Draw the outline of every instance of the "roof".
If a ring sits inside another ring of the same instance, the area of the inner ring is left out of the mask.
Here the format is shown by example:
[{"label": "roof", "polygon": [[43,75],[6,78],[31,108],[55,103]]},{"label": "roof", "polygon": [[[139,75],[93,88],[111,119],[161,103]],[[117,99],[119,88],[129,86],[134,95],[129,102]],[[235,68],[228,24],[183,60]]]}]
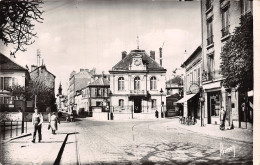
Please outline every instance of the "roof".
[{"label": "roof", "polygon": [[152,71],[152,70],[157,71],[165,71],[166,73],[166,69],[165,69],[156,62],[155,60],[148,56],[145,50],[132,50],[125,58],[120,61],[113,67],[111,71],[116,71],[125,70],[123,71],[129,70],[129,65],[132,64],[132,60],[134,55],[140,54],[142,55],[142,59],[143,63],[147,65],[147,70]]},{"label": "roof", "polygon": [[47,71],[45,72],[47,72],[55,77],[53,78],[56,78],[56,76],[50,72],[48,71],[45,65],[42,65],[38,67],[30,72],[31,73],[39,69],[39,68],[44,69]]},{"label": "roof", "polygon": [[202,50],[201,46],[198,46],[196,50],[188,57],[188,60],[187,58],[181,66],[183,68],[191,61],[198,55],[199,55],[199,54]]},{"label": "roof", "polygon": [[10,70],[29,71],[12,60],[1,53],[0,54],[0,70]]},{"label": "roof", "polygon": [[100,77],[102,78],[99,78],[93,82],[88,85],[88,87],[95,86],[110,86],[110,81],[104,78],[104,77]]}]

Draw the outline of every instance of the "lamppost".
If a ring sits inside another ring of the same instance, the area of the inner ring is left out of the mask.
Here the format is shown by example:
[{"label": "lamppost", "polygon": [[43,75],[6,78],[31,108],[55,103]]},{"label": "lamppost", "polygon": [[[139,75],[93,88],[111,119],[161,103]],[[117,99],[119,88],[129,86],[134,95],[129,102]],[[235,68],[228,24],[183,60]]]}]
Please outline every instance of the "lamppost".
[{"label": "lamppost", "polygon": [[109,113],[110,115],[110,120],[113,120],[112,105],[112,101],[111,98],[112,94],[111,89],[109,93],[110,101]]},{"label": "lamppost", "polygon": [[26,100],[25,96],[22,96],[23,103],[22,116],[22,133],[24,133],[24,116],[26,105]]},{"label": "lamppost", "polygon": [[161,118],[165,117],[164,116],[162,110],[163,106],[162,97],[163,92],[162,87],[160,91],[161,97]]},{"label": "lamppost", "polygon": [[200,99],[199,97],[200,103],[201,117],[201,127],[204,126],[203,115],[203,110],[202,106],[205,100],[205,98],[203,96],[202,91],[202,87],[200,87]]}]

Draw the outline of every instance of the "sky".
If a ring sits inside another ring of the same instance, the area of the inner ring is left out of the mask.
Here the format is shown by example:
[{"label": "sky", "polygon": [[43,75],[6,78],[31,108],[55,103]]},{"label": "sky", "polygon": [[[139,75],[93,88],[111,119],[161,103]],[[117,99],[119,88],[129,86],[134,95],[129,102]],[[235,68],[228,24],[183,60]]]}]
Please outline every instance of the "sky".
[{"label": "sky", "polygon": [[[90,69],[95,68],[99,74],[103,71],[106,73],[117,63],[121,60],[121,52],[125,51],[129,52],[137,48],[138,42],[140,49],[144,50],[149,54],[151,50],[155,51],[155,58],[159,64],[159,48],[163,47],[163,66],[167,71],[167,79],[173,76],[172,71],[180,67],[184,61],[201,43],[201,29],[200,6],[200,1],[188,2],[179,2],[175,0],[82,0],[49,0],[44,2],[42,9],[45,11],[42,16],[44,20],[42,24],[35,23],[35,31],[38,37],[33,45],[27,47],[27,52],[17,52],[15,61],[22,66],[37,64],[37,49],[40,49],[42,59],[48,70],[56,76],[56,93],[60,82],[61,82],[65,95],[68,87],[69,75],[74,70],[79,73],[80,68]],[[10,52],[12,45],[7,46],[0,45],[1,52],[9,57]],[[183,55],[187,49],[187,56]],[[139,39],[137,43],[137,35]]]}]

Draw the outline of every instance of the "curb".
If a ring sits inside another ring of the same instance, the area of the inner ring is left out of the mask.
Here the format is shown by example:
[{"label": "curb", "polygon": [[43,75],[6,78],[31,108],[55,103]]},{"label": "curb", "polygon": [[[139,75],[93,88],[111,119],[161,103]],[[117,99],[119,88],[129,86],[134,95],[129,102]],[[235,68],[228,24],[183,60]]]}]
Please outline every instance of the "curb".
[{"label": "curb", "polygon": [[3,141],[2,144],[5,143],[7,143],[13,140],[25,137],[27,136],[31,136],[33,134],[31,133],[28,133],[21,135],[10,139],[8,140]]},{"label": "curb", "polygon": [[67,134],[63,142],[58,154],[55,160],[54,165],[59,165],[61,160],[64,149],[66,145],[67,140],[69,135],[76,134],[78,134],[78,132],[73,132],[75,133],[67,133]]}]

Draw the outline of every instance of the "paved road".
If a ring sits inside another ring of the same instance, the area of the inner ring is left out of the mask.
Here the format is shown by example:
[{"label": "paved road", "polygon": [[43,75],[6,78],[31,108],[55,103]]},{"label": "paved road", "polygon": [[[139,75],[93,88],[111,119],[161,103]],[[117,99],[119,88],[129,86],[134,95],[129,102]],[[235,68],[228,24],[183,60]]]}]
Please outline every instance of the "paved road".
[{"label": "paved road", "polygon": [[[129,121],[95,121],[88,119],[82,119],[76,123],[75,131],[80,133],[78,134],[70,135],[62,157],[61,164],[136,164],[204,164],[222,164],[226,163],[245,164],[252,164],[253,154],[253,147],[251,143],[234,141],[227,139],[223,139],[205,135],[187,130],[179,128],[177,124],[171,128],[161,127],[161,125],[170,121],[161,119],[158,120],[142,121],[133,120]],[[223,155],[220,155],[220,151],[222,151]]]}]

